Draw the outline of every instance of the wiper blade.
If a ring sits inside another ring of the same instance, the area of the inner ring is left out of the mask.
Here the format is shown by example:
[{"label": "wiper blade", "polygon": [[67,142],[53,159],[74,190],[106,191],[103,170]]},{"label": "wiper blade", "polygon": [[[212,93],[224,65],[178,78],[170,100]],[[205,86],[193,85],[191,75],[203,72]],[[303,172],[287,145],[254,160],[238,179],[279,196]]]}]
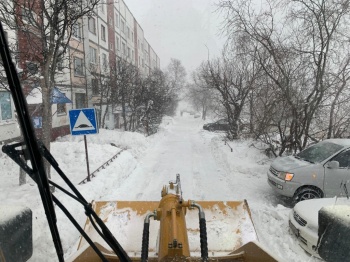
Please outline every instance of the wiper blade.
[{"label": "wiper blade", "polygon": [[312,161],[305,158],[303,158],[299,156],[295,155],[294,157],[300,160],[307,161],[305,162],[314,163],[312,164],[316,163]]},{"label": "wiper blade", "polygon": [[307,162],[315,164],[313,163],[316,163],[312,161],[304,158],[300,158],[303,160]]}]

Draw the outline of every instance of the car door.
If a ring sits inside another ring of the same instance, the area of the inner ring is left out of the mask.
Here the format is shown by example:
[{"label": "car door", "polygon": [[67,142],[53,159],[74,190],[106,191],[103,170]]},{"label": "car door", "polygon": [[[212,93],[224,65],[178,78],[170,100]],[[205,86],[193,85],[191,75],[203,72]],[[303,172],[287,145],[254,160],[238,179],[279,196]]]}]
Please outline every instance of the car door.
[{"label": "car door", "polygon": [[325,170],[324,189],[325,195],[326,197],[341,196],[347,196],[347,191],[350,190],[350,149],[342,152],[336,156],[331,159],[331,161],[335,161],[339,162],[339,168],[331,168],[327,166],[327,162],[324,166]]}]

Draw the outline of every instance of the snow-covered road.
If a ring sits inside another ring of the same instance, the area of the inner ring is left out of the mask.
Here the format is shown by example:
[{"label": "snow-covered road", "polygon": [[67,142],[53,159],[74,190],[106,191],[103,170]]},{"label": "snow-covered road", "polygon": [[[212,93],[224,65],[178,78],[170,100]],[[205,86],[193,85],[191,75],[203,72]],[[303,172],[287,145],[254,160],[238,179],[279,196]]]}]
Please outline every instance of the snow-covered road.
[{"label": "snow-covered road", "polygon": [[[276,256],[287,262],[319,261],[308,256],[298,245],[294,236],[289,233],[288,216],[291,210],[280,198],[273,194],[266,180],[266,174],[270,160],[258,149],[261,145],[251,140],[239,140],[230,142],[231,150],[223,141],[224,134],[208,132],[202,129],[203,120],[186,114],[165,118],[158,133],[146,138],[142,134],[112,130],[101,130],[98,135],[88,136],[90,171],[94,170],[122,149],[127,148],[120,156],[97,174],[89,183],[78,185],[80,181],[86,177],[86,166],[84,154],[83,136],[66,136],[51,144],[51,151],[61,168],[77,187],[87,201],[96,200],[160,200],[162,187],[176,178],[176,174],[180,174],[184,199],[233,201],[246,199],[250,207],[255,228],[260,242]],[[18,168],[5,154],[0,154],[0,165],[3,171],[1,175],[2,183],[0,194],[0,201],[8,204],[28,206],[33,212],[33,230],[34,252],[30,261],[57,261],[54,248],[39,194],[36,186],[32,181],[18,188]],[[74,253],[80,235],[57,207],[57,222],[66,256]],[[85,222],[84,208],[58,191],[54,193],[75,216],[82,226]],[[57,173],[52,171],[52,179],[62,185]]]},{"label": "snow-covered road", "polygon": [[[213,155],[213,151],[211,141],[204,138],[200,120],[190,117],[183,117],[181,118],[176,118],[166,131],[166,135],[161,137],[150,146],[145,155],[141,158],[137,167],[116,192],[115,199],[124,199],[125,196],[134,198],[134,200],[159,200],[161,190],[163,185],[176,178],[176,174],[180,174],[183,193],[185,198],[200,200],[227,200],[227,198],[232,192],[230,185],[224,182],[229,173],[221,166],[217,159]],[[131,195],[133,191],[135,195]]]}]

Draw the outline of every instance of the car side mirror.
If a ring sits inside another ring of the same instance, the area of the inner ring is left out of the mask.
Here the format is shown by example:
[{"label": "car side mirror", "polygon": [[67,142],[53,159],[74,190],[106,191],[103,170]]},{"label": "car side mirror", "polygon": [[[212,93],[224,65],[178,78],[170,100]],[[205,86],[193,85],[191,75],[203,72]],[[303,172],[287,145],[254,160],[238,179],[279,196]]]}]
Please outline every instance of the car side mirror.
[{"label": "car side mirror", "polygon": [[328,163],[327,161],[326,167],[330,169],[338,169],[339,167],[339,162],[337,161],[329,161]]}]

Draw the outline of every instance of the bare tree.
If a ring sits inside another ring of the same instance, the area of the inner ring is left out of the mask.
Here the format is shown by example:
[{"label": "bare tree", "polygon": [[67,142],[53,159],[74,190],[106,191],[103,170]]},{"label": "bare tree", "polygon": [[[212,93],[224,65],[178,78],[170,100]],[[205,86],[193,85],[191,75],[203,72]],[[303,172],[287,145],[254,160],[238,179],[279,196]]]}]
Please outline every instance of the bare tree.
[{"label": "bare tree", "polygon": [[113,104],[117,105],[117,104],[121,106],[121,111],[123,120],[123,124],[124,130],[129,130],[131,127],[128,123],[130,124],[130,120],[128,116],[129,113],[133,113],[131,111],[132,96],[136,87],[135,84],[137,82],[138,70],[136,67],[124,59],[122,58],[118,58],[116,64],[115,68],[112,69],[115,77],[115,81],[112,88],[112,98]]},{"label": "bare tree", "polygon": [[[40,75],[40,85],[42,89],[43,124],[42,131],[42,139],[46,147],[50,150],[52,119],[52,112],[50,100],[55,83],[55,73],[58,60],[63,58],[68,48],[72,32],[72,27],[78,19],[86,15],[91,15],[93,8],[97,5],[98,0],[87,1],[79,0],[38,0],[34,1],[28,0],[13,0],[9,5],[9,1],[0,1],[0,15],[3,23],[7,25],[10,29],[17,31],[19,43],[24,45],[20,50],[21,61],[30,61],[39,65],[37,74]],[[46,164],[46,172],[50,177],[50,167]]]},{"label": "bare tree", "polygon": [[239,124],[241,117],[242,110],[246,103],[248,94],[252,91],[255,86],[255,82],[259,76],[260,69],[256,65],[255,61],[248,58],[248,56],[243,56],[239,54],[232,54],[232,58],[225,57],[202,63],[197,77],[205,82],[205,86],[217,90],[220,95],[220,103],[225,109],[230,128],[227,135],[229,139],[237,139],[239,135]]},{"label": "bare tree", "polygon": [[280,122],[285,131],[280,132],[282,145],[280,155],[287,148],[300,150],[306,146],[311,136],[310,130],[316,125],[314,120],[324,100],[325,95],[329,88],[326,80],[328,76],[337,65],[332,62],[332,58],[340,55],[339,43],[346,40],[344,26],[349,9],[349,1],[328,1],[324,0],[316,1],[297,0],[293,1],[266,1],[267,7],[260,9],[250,1],[234,0],[230,1],[220,1],[219,6],[226,18],[225,30],[229,39],[228,46],[243,34],[256,44],[253,51],[265,73],[273,82],[272,87],[276,87],[280,90],[281,98],[289,113]]},{"label": "bare tree", "polygon": [[166,73],[169,87],[177,93],[178,93],[185,87],[186,83],[186,77],[187,75],[186,70],[179,59],[171,58],[170,62],[165,73]]},{"label": "bare tree", "polygon": [[213,91],[212,89],[207,87],[202,83],[201,79],[198,79],[196,74],[193,74],[192,79],[193,77],[194,83],[190,84],[187,85],[187,98],[193,105],[196,109],[201,111],[202,119],[205,120],[208,112],[211,109],[214,102],[214,98]]},{"label": "bare tree", "polygon": [[101,127],[105,127],[105,120],[106,116],[112,108],[111,103],[112,97],[111,97],[113,82],[115,79],[114,74],[116,70],[110,70],[109,66],[107,61],[102,61],[102,64],[99,63],[95,64],[90,63],[87,70],[91,76],[92,81],[89,87],[92,93],[91,96],[98,97],[97,101],[98,102],[94,105],[98,107],[97,115],[99,124]]},{"label": "bare tree", "polygon": [[335,74],[332,74],[332,83],[330,84],[332,92],[331,93],[333,98],[330,105],[329,117],[329,121],[327,134],[327,138],[336,137],[342,137],[350,125],[350,120],[346,109],[350,101],[349,92],[345,92],[345,89],[349,87],[350,73],[350,58],[349,53],[342,61],[339,73]]}]

